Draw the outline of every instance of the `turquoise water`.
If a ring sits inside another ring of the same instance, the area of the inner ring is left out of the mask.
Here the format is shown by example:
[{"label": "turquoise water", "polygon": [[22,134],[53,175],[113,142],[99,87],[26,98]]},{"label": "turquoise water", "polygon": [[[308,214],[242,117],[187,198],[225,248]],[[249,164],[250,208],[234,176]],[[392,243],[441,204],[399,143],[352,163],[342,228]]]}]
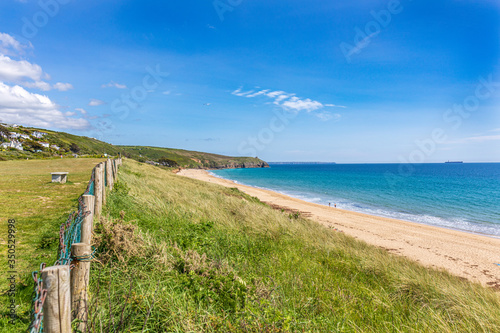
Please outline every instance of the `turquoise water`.
[{"label": "turquoise water", "polygon": [[270,164],[271,168],[253,169],[228,169],[211,171],[214,175],[252,186],[269,189],[307,201],[325,205],[336,204],[338,208],[370,214],[495,236],[500,238],[500,163],[478,163],[444,164],[401,165],[397,164]]}]

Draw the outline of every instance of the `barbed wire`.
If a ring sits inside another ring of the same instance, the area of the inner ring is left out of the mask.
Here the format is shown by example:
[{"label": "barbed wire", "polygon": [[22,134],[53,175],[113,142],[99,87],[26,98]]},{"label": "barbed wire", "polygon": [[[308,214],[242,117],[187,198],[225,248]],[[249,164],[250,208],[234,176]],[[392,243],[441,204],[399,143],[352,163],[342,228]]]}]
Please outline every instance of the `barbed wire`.
[{"label": "barbed wire", "polygon": [[[96,167],[92,170],[90,179],[84,194],[78,198],[78,210],[71,213],[66,221],[60,226],[59,237],[59,250],[58,258],[54,265],[70,265],[70,269],[74,268],[71,264],[72,260],[85,261],[91,261],[94,257],[96,251],[95,247],[90,255],[86,256],[71,258],[71,244],[81,242],[81,225],[84,218],[90,214],[90,210],[88,210],[83,200],[83,195],[95,195],[95,175]],[[31,322],[28,331],[31,333],[43,333],[43,306],[47,293],[47,289],[45,289],[41,275],[42,270],[46,267],[46,263],[41,263],[39,271],[32,272],[32,276],[34,280],[34,295],[32,301]],[[108,175],[105,167],[104,174],[104,186],[108,186]]]},{"label": "barbed wire", "polygon": [[43,281],[41,278],[41,272],[45,267],[45,263],[40,264],[40,270],[32,272],[32,276],[34,281],[34,296],[32,302],[31,323],[28,329],[30,333],[43,333],[43,306],[47,294],[47,290],[43,288]]}]

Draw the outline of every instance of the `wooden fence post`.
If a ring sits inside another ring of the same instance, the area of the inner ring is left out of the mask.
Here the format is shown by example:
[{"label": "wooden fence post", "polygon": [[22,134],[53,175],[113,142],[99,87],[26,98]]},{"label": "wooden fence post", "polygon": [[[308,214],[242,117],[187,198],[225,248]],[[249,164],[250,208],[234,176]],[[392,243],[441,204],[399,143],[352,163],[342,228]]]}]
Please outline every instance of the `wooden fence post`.
[{"label": "wooden fence post", "polygon": [[102,211],[102,195],[103,195],[102,191],[103,181],[104,181],[102,163],[99,163],[95,169],[94,182],[94,193],[95,197],[94,210],[94,216],[99,217]]},{"label": "wooden fence post", "polygon": [[109,158],[106,162],[106,169],[108,182],[108,186],[109,190],[112,190],[113,186],[113,175],[111,161]]},{"label": "wooden fence post", "polygon": [[93,227],[93,223],[94,209],[95,199],[93,195],[82,195],[83,201],[86,211],[91,212],[85,216],[82,222],[81,229],[81,243],[91,244],[91,240]]},{"label": "wooden fence post", "polygon": [[79,243],[73,243],[71,249],[73,261],[72,262],[74,266],[71,272],[71,301],[72,319],[78,319],[78,328],[80,332],[85,332],[87,324],[88,312],[88,292],[90,269],[91,246],[89,244]]},{"label": "wooden fence post", "polygon": [[71,333],[71,306],[70,283],[70,270],[69,265],[59,265],[45,268],[41,273],[41,277],[47,290],[47,295],[43,307],[43,333]]},{"label": "wooden fence post", "polygon": [[102,194],[102,205],[104,206],[106,203],[106,185],[107,171],[106,162],[102,162],[102,171],[103,177]]}]

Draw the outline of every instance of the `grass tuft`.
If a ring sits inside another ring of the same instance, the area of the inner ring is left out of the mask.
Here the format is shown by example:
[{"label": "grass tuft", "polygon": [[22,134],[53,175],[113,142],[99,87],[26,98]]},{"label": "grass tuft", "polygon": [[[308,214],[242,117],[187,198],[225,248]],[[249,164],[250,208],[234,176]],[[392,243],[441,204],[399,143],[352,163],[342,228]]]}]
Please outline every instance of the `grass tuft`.
[{"label": "grass tuft", "polygon": [[[103,331],[141,331],[143,327],[154,332],[450,332],[500,332],[500,296],[492,290],[464,281],[445,272],[425,268],[418,264],[324,227],[295,213],[272,208],[238,190],[177,176],[167,171],[127,160],[120,171],[119,180],[106,206],[107,222],[113,228],[126,228],[130,242],[123,249],[108,241],[100,243],[101,256],[111,255],[99,265],[94,263],[91,278],[95,307],[93,327],[103,327]],[[112,229],[104,229],[103,235],[114,234]],[[95,292],[100,288],[107,288],[107,292]]]}]

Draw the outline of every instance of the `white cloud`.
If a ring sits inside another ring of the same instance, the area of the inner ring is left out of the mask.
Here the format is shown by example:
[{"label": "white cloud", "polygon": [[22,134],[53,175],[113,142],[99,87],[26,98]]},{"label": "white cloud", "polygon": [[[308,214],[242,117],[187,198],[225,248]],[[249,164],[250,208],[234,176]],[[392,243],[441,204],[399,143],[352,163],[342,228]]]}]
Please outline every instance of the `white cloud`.
[{"label": "white cloud", "polygon": [[310,99],[304,99],[306,100],[298,99],[300,98],[294,96],[288,100],[284,101],[281,105],[286,108],[297,112],[302,111],[310,112],[319,109],[323,107],[323,104],[317,101],[314,101]]},{"label": "white cloud", "polygon": [[20,61],[14,60],[7,56],[0,54],[0,80],[3,81],[18,83],[24,81],[22,80],[30,79],[36,82],[42,80],[43,73],[42,68],[38,65],[29,63],[28,61],[22,60]]},{"label": "white cloud", "polygon": [[87,111],[82,108],[75,108],[75,110],[80,112],[81,113],[83,114],[81,115],[86,115],[87,113]]},{"label": "white cloud", "polygon": [[238,96],[242,97],[248,94],[250,94],[254,92],[254,90],[249,91],[245,92],[241,92],[241,87],[236,90],[232,92],[232,94]]},{"label": "white cloud", "polygon": [[30,42],[29,45],[24,45],[19,42],[13,37],[5,33],[0,33],[0,53],[8,55],[13,55],[21,53],[23,53],[25,48],[31,48],[32,46]]},{"label": "white cloud", "polygon": [[255,91],[253,90],[243,92],[241,87],[231,92],[231,94],[242,97],[253,98],[260,96],[265,96],[274,100],[272,103],[290,112],[297,113],[303,111],[308,113],[312,113],[317,117],[323,121],[334,120],[339,120],[342,115],[336,114],[332,114],[325,111],[319,111],[326,107],[337,107],[346,108],[343,106],[332,104],[322,104],[321,102],[313,100],[309,98],[302,98],[298,97],[293,93],[289,93],[280,90],[272,91],[268,89]]},{"label": "white cloud", "polygon": [[91,100],[88,105],[91,106],[97,106],[102,105],[107,103],[103,101],[98,99],[91,99]]},{"label": "white cloud", "polygon": [[120,89],[125,89],[128,87],[124,84],[120,84],[113,81],[109,81],[111,82],[107,84],[103,84],[101,87],[103,88],[112,87]]},{"label": "white cloud", "polygon": [[0,82],[8,82],[21,85],[27,88],[35,88],[44,91],[55,89],[62,91],[66,91],[74,87],[68,83],[57,83],[53,86],[43,80],[51,79],[49,75],[43,72],[42,68],[39,65],[31,63],[25,60],[16,60],[6,55],[7,54],[12,55],[14,50],[18,53],[21,53],[24,46],[17,41],[11,36],[0,32]]},{"label": "white cloud", "polygon": [[244,97],[251,98],[256,97],[261,95],[265,95],[269,90],[269,89],[267,90],[262,90],[258,92],[256,92],[252,94],[247,95]]},{"label": "white cloud", "polygon": [[319,118],[320,120],[325,121],[333,120],[336,121],[340,120],[341,116],[340,114],[332,114],[329,112],[324,111],[326,112],[321,112],[315,113],[315,116]]},{"label": "white cloud", "polygon": [[18,123],[30,126],[45,127],[69,128],[74,129],[89,129],[90,125],[87,120],[80,118],[69,118],[69,114],[65,114],[58,110],[58,106],[46,96],[38,94],[30,93],[23,88],[17,85],[13,86],[9,86],[0,82],[0,118],[2,122],[13,123]]},{"label": "white cloud", "polygon": [[74,88],[73,87],[70,83],[63,83],[59,82],[53,85],[54,89],[56,89],[60,91],[66,91]]},{"label": "white cloud", "polygon": [[168,91],[164,91],[163,93],[164,95],[168,95],[172,93],[171,92],[169,89]]},{"label": "white cloud", "polygon": [[335,107],[342,108],[346,108],[346,106],[331,104],[326,104],[323,106],[328,107]]},{"label": "white cloud", "polygon": [[38,81],[34,82],[25,82],[21,83],[21,85],[27,88],[36,88],[43,91],[49,91],[53,88],[52,87],[49,83],[42,81]]},{"label": "white cloud", "polygon": [[274,98],[280,95],[282,95],[286,93],[283,91],[274,91],[272,92],[266,94],[266,95],[271,98]]}]

